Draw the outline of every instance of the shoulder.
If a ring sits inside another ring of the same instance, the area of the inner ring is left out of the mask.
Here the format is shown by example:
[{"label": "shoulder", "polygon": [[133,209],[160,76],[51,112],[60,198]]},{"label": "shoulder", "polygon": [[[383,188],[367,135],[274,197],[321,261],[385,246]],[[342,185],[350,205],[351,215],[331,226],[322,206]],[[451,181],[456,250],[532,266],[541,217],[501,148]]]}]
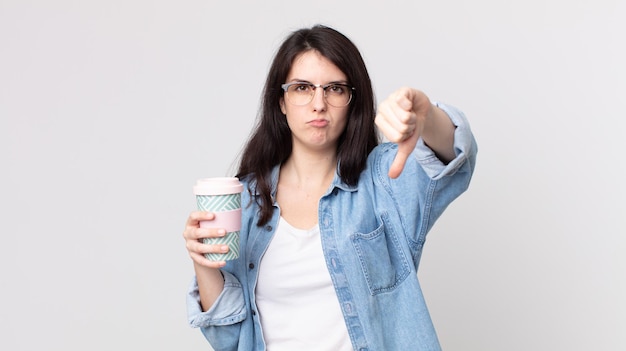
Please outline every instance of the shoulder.
[{"label": "shoulder", "polygon": [[368,156],[368,163],[376,162],[380,162],[382,157],[389,156],[394,157],[397,148],[397,144],[389,142],[384,142],[379,144],[372,150]]},{"label": "shoulder", "polygon": [[388,171],[397,152],[397,144],[389,142],[383,142],[378,145],[369,153],[365,168],[361,174],[359,180],[359,187],[368,186],[369,183],[375,187],[383,185],[385,188],[389,180]]},{"label": "shoulder", "polygon": [[397,144],[389,142],[383,142],[378,145],[372,150],[368,156],[367,163],[367,171],[372,172],[387,174],[387,171],[397,152],[398,146]]}]

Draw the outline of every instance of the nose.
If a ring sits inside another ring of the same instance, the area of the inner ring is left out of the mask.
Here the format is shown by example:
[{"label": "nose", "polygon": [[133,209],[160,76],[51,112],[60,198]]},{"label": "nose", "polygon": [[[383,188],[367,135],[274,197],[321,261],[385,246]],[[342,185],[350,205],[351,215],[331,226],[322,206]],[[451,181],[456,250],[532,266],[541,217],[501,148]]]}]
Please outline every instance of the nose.
[{"label": "nose", "polygon": [[313,107],[316,111],[321,111],[326,109],[326,107],[325,90],[320,86],[316,86],[314,92],[312,101]]}]

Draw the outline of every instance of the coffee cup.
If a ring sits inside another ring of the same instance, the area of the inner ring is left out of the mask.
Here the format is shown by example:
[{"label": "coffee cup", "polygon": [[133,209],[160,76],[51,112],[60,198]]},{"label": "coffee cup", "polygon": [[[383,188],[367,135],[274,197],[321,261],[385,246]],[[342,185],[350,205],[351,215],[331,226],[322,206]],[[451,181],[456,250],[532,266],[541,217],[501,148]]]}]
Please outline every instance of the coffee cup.
[{"label": "coffee cup", "polygon": [[213,212],[215,216],[214,220],[200,221],[200,227],[205,228],[221,228],[226,230],[226,236],[218,238],[203,238],[204,244],[223,245],[228,245],[229,249],[228,253],[208,253],[204,255],[208,260],[215,261],[233,260],[239,258],[239,237],[241,226],[241,194],[244,188],[237,177],[214,177],[208,178],[198,179],[193,189],[196,198],[198,210]]}]

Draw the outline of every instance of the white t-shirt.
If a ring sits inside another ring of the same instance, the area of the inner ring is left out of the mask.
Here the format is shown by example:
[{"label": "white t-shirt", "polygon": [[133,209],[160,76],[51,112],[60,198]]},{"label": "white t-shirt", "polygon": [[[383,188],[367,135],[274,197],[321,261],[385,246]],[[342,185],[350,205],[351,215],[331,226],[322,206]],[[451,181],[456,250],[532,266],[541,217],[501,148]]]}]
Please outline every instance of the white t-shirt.
[{"label": "white t-shirt", "polygon": [[309,230],[294,228],[281,217],[275,235],[260,262],[258,281],[256,288],[256,300],[264,336],[268,351],[304,351],[308,350],[325,351],[350,351],[352,347],[340,307],[323,255],[319,228],[317,225]]}]

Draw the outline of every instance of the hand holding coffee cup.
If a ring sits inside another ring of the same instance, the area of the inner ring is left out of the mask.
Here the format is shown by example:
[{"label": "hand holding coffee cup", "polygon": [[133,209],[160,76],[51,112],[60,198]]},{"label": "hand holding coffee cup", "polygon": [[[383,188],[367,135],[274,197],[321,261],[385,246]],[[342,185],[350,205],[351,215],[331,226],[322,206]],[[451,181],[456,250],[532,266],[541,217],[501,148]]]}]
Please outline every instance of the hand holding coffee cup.
[{"label": "hand holding coffee cup", "polygon": [[213,220],[206,220],[199,223],[201,228],[217,228],[224,229],[226,233],[225,237],[211,238],[202,238],[203,243],[214,245],[227,245],[230,249],[225,253],[206,253],[205,256],[208,260],[217,261],[233,260],[239,257],[239,234],[241,227],[241,193],[243,190],[243,186],[236,177],[218,177],[214,178],[209,178],[199,179],[194,186],[193,191],[196,196],[198,210],[211,212],[215,215]]}]

